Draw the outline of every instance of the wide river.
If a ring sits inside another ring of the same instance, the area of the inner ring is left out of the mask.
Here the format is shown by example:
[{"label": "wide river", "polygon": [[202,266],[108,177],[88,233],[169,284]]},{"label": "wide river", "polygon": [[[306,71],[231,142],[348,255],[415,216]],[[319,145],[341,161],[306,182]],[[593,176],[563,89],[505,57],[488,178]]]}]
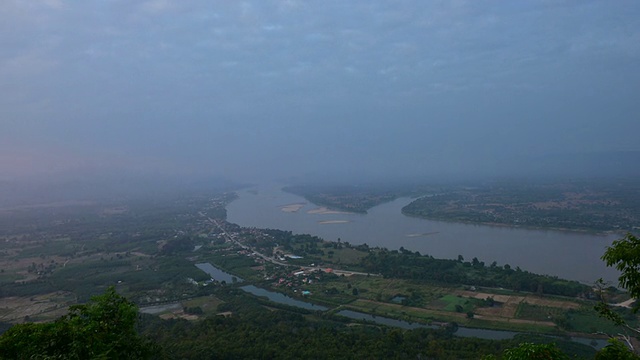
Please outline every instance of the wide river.
[{"label": "wide river", "polygon": [[[319,207],[301,197],[281,191],[279,186],[265,186],[237,192],[240,197],[227,206],[228,221],[244,227],[270,228],[315,235],[331,241],[341,240],[355,245],[365,243],[369,245],[397,249],[401,247],[439,258],[456,258],[461,254],[467,261],[475,257],[489,265],[494,260],[500,265],[508,264],[514,269],[517,265],[524,270],[576,280],[590,284],[600,277],[615,284],[618,274],[614,269],[607,268],[600,258],[604,251],[620,235],[597,235],[575,232],[537,230],[425,220],[406,216],[401,213],[401,209],[410,202],[410,198],[403,198],[371,208],[367,214],[319,213],[311,211]],[[299,204],[288,208],[289,211],[283,211],[283,206]]]}]

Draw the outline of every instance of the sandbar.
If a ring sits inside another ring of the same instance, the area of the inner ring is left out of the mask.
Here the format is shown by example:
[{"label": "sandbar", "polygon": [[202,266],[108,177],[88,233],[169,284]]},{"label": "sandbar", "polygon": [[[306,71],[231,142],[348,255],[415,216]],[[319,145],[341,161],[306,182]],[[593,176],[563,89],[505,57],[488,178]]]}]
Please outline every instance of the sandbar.
[{"label": "sandbar", "polygon": [[440,233],[438,232],[430,232],[426,233],[419,233],[407,234],[406,237],[419,237],[433,235]]},{"label": "sandbar", "polygon": [[318,224],[341,224],[348,223],[351,221],[345,220],[326,220],[324,221],[318,221]]},{"label": "sandbar", "polygon": [[331,210],[326,207],[320,207],[307,211],[308,214],[349,214],[349,212],[339,211],[335,210]]},{"label": "sandbar", "polygon": [[290,204],[282,206],[280,208],[282,212],[294,213],[299,211],[299,210],[305,206],[305,203],[293,203],[295,204]]}]

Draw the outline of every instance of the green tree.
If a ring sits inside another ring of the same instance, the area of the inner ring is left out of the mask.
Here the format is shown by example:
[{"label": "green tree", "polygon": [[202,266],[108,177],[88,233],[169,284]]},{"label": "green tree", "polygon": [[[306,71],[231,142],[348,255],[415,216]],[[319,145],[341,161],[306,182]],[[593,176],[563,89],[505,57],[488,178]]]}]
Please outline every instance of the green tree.
[{"label": "green tree", "polygon": [[4,359],[47,359],[51,358],[60,359],[142,359],[149,358],[154,352],[154,346],[138,334],[135,327],[138,312],[136,305],[118,294],[113,287],[109,287],[103,295],[92,297],[89,303],[70,307],[68,314],[51,323],[37,324],[32,323],[15,325],[0,337],[0,353]]},{"label": "green tree", "polygon": [[[571,358],[560,350],[555,344],[544,344],[522,343],[518,347],[505,350],[502,357],[499,359],[508,360],[567,360]],[[487,355],[480,358],[483,360],[497,360],[497,357],[493,355]]]},{"label": "green tree", "polygon": [[516,348],[505,350],[502,360],[560,360],[569,359],[569,357],[565,354],[554,344],[542,344],[522,343]]},{"label": "green tree", "polygon": [[[638,299],[640,296],[640,239],[628,232],[622,239],[614,241],[606,250],[602,258],[608,267],[615,267],[621,274],[618,279],[621,287],[627,290],[632,299]],[[640,329],[630,326],[621,315],[614,311],[608,304],[604,296],[604,282],[601,278],[596,284],[600,290],[600,301],[595,307],[596,311],[603,317],[608,319],[621,326],[626,330],[636,335],[640,334]],[[613,342],[604,349],[605,354],[620,352],[619,342]],[[636,356],[632,354],[633,348],[629,334],[620,334],[628,346],[627,352],[629,356]],[[636,304],[632,310],[635,314],[639,309],[639,305]]]},{"label": "green tree", "polygon": [[[602,257],[608,267],[614,267],[622,273],[618,279],[620,286],[628,291],[630,296],[635,299],[640,298],[640,239],[628,232],[625,237],[619,240],[614,241],[607,249]],[[639,304],[632,309],[637,313]]]},{"label": "green tree", "polygon": [[640,358],[634,354],[621,342],[615,339],[609,339],[609,344],[596,354],[595,360],[636,360]]}]

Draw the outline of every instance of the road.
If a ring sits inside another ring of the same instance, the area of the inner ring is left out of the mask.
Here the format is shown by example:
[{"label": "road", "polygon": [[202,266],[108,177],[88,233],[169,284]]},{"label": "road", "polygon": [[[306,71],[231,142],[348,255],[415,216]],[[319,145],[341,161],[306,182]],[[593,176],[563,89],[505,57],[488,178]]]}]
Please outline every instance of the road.
[{"label": "road", "polygon": [[207,217],[208,220],[217,227],[222,233],[226,241],[234,243],[242,248],[251,252],[269,262],[282,266],[293,266],[290,264],[284,263],[272,257],[270,257],[255,250],[248,246],[243,244],[235,238],[231,234],[227,233],[225,229],[221,226],[217,220]]},{"label": "road", "polygon": [[[202,213],[199,215],[205,216],[209,222],[217,227],[221,232],[225,238],[226,241],[233,243],[245,250],[251,251],[254,254],[274,264],[286,267],[295,266],[295,265],[289,264],[259,252],[235,239],[233,235],[229,234],[217,220],[209,217]],[[326,272],[329,271],[337,275],[352,276],[352,275],[373,276],[381,277],[381,274],[374,274],[362,272],[343,270],[339,270],[325,267],[305,266],[300,266],[303,270],[312,271],[322,271]]]}]

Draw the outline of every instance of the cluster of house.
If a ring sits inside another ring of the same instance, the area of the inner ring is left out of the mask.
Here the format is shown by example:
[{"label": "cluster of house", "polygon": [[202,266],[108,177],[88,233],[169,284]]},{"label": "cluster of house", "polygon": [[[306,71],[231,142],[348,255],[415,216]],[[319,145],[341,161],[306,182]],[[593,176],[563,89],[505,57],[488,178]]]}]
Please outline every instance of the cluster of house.
[{"label": "cluster of house", "polygon": [[312,269],[301,269],[276,278],[272,285],[275,287],[283,287],[290,288],[295,293],[299,292],[304,296],[311,295],[311,292],[307,290],[299,290],[305,287],[305,285],[310,285],[321,281],[324,274],[328,270]]}]

